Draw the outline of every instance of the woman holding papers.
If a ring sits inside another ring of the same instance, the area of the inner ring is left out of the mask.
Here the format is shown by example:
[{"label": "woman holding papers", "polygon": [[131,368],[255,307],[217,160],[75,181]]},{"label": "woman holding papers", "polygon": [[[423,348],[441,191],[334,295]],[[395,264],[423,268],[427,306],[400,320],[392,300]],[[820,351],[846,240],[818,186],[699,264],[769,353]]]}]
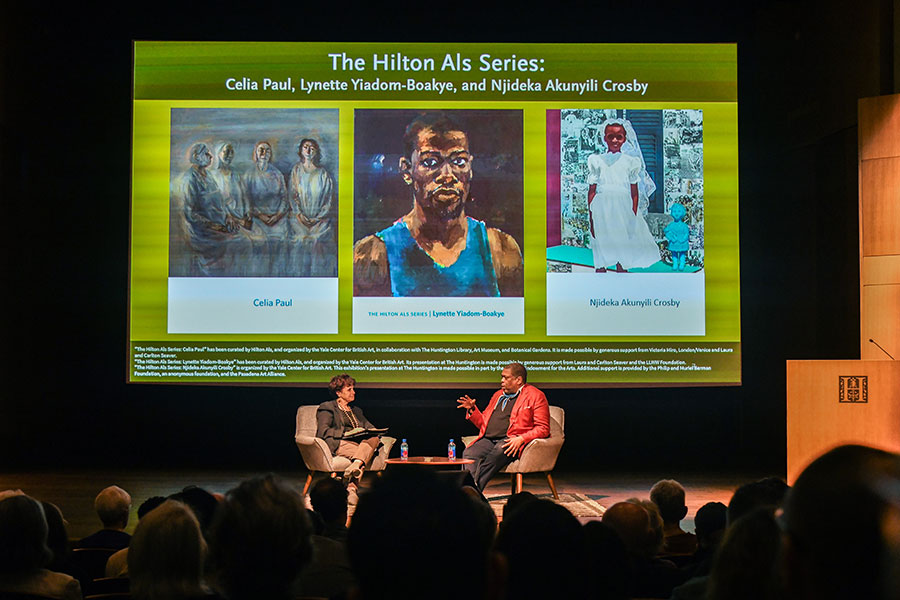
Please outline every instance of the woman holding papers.
[{"label": "woman holding papers", "polygon": [[347,373],[331,378],[329,389],[336,399],[320,404],[317,413],[317,436],[325,441],[334,456],[342,456],[351,460],[344,473],[345,480],[354,485],[360,478],[365,468],[370,465],[374,454],[380,443],[380,435],[370,433],[375,427],[366,418],[360,408],[350,406],[355,399],[355,380]]}]

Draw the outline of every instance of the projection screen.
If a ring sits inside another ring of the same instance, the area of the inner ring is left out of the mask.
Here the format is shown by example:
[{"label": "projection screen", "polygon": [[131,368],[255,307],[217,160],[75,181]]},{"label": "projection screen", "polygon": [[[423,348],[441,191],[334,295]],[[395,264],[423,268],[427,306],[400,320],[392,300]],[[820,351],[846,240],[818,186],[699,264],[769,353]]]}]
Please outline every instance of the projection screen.
[{"label": "projection screen", "polygon": [[389,386],[439,386],[495,382],[500,367],[515,359],[529,367],[530,379],[549,386],[735,385],[741,382],[738,217],[737,53],[735,44],[492,44],[163,42],[135,41],[129,309],[129,382],[318,385],[337,372],[349,372],[368,383]]}]

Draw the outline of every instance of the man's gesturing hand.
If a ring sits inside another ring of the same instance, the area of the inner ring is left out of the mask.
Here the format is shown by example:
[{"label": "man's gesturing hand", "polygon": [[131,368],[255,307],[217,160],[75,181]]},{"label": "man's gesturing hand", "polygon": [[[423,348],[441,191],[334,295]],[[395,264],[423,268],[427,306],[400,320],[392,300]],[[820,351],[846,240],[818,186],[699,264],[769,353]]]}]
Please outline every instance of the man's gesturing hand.
[{"label": "man's gesturing hand", "polygon": [[476,400],[471,398],[467,394],[457,399],[458,404],[458,408],[464,408],[468,411],[473,410],[476,405]]}]

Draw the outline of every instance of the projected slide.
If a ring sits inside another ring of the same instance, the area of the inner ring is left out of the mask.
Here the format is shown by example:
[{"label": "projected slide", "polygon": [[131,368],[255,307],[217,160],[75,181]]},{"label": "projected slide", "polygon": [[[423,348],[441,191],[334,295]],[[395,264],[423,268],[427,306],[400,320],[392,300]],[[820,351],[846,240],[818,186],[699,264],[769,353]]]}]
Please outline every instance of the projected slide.
[{"label": "projected slide", "polygon": [[740,384],[740,278],[738,240],[736,47],[732,45],[480,44],[324,43],[135,42],[134,55],[133,169],[129,317],[129,381],[319,385],[338,371],[349,371],[365,383],[392,386],[493,385],[500,367],[515,359],[528,365],[531,379],[546,386]]}]

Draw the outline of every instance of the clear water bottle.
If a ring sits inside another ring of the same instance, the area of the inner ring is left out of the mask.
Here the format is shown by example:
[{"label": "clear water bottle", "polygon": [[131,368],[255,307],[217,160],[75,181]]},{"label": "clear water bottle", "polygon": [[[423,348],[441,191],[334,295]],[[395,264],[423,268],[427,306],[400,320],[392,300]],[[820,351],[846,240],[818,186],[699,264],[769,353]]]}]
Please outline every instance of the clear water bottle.
[{"label": "clear water bottle", "polygon": [[401,460],[408,460],[409,452],[408,444],[406,439],[404,438],[402,441],[400,448],[400,456]]},{"label": "clear water bottle", "polygon": [[451,438],[448,445],[448,459],[451,461],[455,461],[456,457],[456,446],[453,439]]}]

